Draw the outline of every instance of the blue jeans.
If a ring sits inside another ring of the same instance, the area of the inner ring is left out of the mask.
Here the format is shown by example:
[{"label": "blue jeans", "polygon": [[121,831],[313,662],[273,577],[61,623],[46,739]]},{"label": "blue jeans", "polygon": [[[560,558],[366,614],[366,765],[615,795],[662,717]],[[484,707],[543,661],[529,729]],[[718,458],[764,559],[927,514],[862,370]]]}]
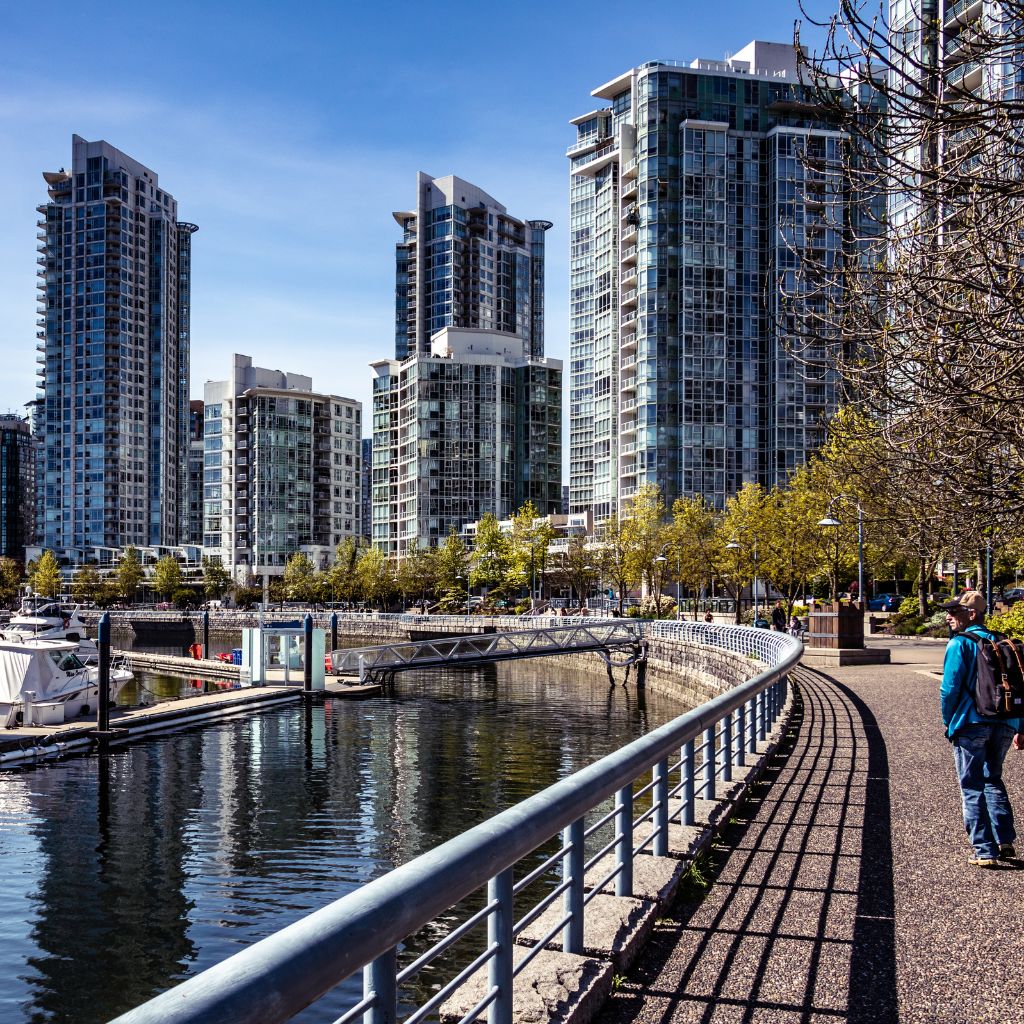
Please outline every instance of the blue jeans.
[{"label": "blue jeans", "polygon": [[997,858],[1000,844],[1014,843],[1016,835],[1013,813],[1002,777],[1003,762],[1014,736],[1014,729],[1003,723],[972,723],[959,730],[953,738],[955,764],[962,792],[964,826],[978,858]]}]

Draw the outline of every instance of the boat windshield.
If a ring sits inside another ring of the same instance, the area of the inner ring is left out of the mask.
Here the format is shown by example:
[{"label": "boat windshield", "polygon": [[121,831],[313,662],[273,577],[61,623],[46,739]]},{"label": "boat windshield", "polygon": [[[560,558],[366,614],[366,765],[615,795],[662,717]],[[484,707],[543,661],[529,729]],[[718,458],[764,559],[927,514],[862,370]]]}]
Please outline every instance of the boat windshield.
[{"label": "boat windshield", "polygon": [[57,652],[59,651],[51,651],[47,653],[58,669],[64,672],[73,672],[85,667],[81,661],[73,651]]}]

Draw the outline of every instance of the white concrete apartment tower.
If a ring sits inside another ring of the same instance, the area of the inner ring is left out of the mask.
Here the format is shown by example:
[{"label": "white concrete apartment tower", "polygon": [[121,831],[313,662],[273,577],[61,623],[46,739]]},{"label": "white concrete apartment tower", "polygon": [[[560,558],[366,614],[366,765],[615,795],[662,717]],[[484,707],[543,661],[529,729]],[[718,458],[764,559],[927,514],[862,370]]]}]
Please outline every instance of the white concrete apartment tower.
[{"label": "white concrete apartment tower", "polygon": [[309,376],[253,366],[249,356],[234,354],[230,378],[204,384],[203,554],[217,560],[238,580],[282,575],[289,556],[305,552],[318,567],[331,563],[337,543],[360,534],[359,480],[360,476],[361,404],[354,400],[314,391]]}]

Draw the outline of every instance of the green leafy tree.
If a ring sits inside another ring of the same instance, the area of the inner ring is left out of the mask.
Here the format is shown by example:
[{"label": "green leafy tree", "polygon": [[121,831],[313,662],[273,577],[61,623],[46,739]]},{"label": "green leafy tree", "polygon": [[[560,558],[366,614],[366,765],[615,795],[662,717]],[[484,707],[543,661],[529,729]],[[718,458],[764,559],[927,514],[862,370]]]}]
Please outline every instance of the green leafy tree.
[{"label": "green leafy tree", "polygon": [[311,603],[316,599],[316,570],[309,556],[303,552],[297,552],[288,558],[284,571],[283,581],[286,599],[292,601]]},{"label": "green leafy tree", "polygon": [[612,584],[618,596],[618,611],[622,615],[626,596],[640,581],[635,572],[636,559],[632,557],[630,530],[627,517],[621,515],[617,518],[606,521],[600,528],[599,554],[602,579]]},{"label": "green leafy tree", "polygon": [[412,600],[418,599],[425,605],[427,601],[427,595],[434,591],[436,580],[436,550],[428,547],[416,547],[399,564],[396,579],[397,586],[407,604]]},{"label": "green leafy tree", "polygon": [[436,591],[443,610],[450,612],[465,609],[469,583],[471,579],[470,562],[470,553],[461,537],[453,530],[436,550],[435,558],[436,572]]},{"label": "green leafy tree", "polygon": [[383,609],[389,599],[395,592],[395,582],[393,570],[387,559],[379,549],[371,547],[363,550],[359,558],[356,569],[360,592],[367,603]]},{"label": "green leafy tree", "polygon": [[262,589],[250,569],[246,569],[240,581],[234,588],[236,605],[241,608],[256,606],[262,602]]},{"label": "green leafy tree", "polygon": [[220,562],[208,557],[204,556],[202,560],[203,574],[203,593],[208,599],[219,600],[232,589],[231,576]]},{"label": "green leafy tree", "polygon": [[71,592],[75,601],[80,603],[95,602],[97,594],[101,586],[101,580],[97,569],[90,565],[83,565],[76,572],[71,587]]},{"label": "green leafy tree", "polygon": [[61,591],[62,577],[58,560],[53,551],[47,549],[31,566],[29,573],[29,584],[34,592],[44,597],[55,598]]},{"label": "green leafy tree", "polygon": [[341,600],[350,608],[354,602],[359,589],[359,581],[356,570],[360,555],[361,546],[358,538],[348,537],[337,545],[334,562],[328,571],[327,587],[331,595],[331,601]]},{"label": "green leafy tree", "polygon": [[536,594],[538,578],[543,579],[548,547],[554,536],[554,529],[546,519],[538,516],[536,506],[529,500],[512,516],[512,531],[508,541],[508,565],[506,576],[508,585],[517,591],[528,590],[532,601]]},{"label": "green leafy tree", "polygon": [[724,512],[720,522],[719,541],[722,553],[720,579],[736,603],[736,623],[741,619],[741,601],[745,587],[750,586],[753,594],[754,580],[763,578],[760,571],[761,533],[764,515],[765,493],[758,484],[745,483],[736,494],[726,500]]},{"label": "green leafy tree", "polygon": [[111,607],[123,598],[120,586],[116,579],[107,579],[102,582],[96,592],[95,598],[95,602],[98,607],[103,609]]},{"label": "green leafy tree", "polygon": [[3,556],[0,560],[0,604],[11,607],[17,602],[21,580],[21,572],[17,562],[13,559]]},{"label": "green leafy tree", "polygon": [[120,594],[127,602],[132,603],[145,577],[145,572],[143,568],[139,551],[133,547],[128,547],[118,564],[117,573],[117,581]]},{"label": "green leafy tree", "polygon": [[182,586],[182,574],[179,562],[171,555],[165,555],[154,566],[152,576],[152,583],[154,591],[170,600]]},{"label": "green leafy tree", "polygon": [[[672,521],[667,530],[669,541],[668,557],[680,586],[699,594],[701,590],[710,589],[717,567],[721,560],[721,547],[718,529],[718,513],[703,496],[677,499],[673,506]],[[698,618],[698,602],[694,601],[693,609],[694,619]]]},{"label": "green leafy tree", "polygon": [[[473,565],[472,572],[464,575],[469,575],[469,585],[486,590],[489,596],[507,600],[515,596],[524,581],[514,572],[510,540],[501,530],[497,518],[491,513],[487,513],[479,521],[472,555]],[[462,587],[464,603],[467,585],[463,583]]]},{"label": "green leafy tree", "polygon": [[670,565],[675,564],[666,553],[671,536],[664,523],[666,512],[660,489],[654,484],[646,484],[639,487],[629,508],[625,523],[625,539],[633,577],[644,583],[657,617],[662,614],[663,598],[662,591],[671,574]]},{"label": "green leafy tree", "polygon": [[570,537],[561,562],[561,571],[574,594],[580,606],[584,605],[591,592],[599,581],[601,569],[599,549],[593,549],[588,543],[588,538],[580,533]]}]

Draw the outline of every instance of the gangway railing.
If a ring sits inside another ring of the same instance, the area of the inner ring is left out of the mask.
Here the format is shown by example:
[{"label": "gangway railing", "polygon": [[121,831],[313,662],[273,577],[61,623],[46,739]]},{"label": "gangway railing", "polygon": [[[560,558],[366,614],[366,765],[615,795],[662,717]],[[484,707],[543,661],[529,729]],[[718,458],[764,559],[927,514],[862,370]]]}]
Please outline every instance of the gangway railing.
[{"label": "gangway railing", "polygon": [[[521,802],[117,1018],[116,1024],[240,1024],[255,1021],[272,1024],[289,1020],[357,972],[363,971],[363,995],[333,1023],[414,1024],[437,1017],[439,1009],[474,973],[487,969],[483,994],[461,1018],[465,1024],[486,1014],[489,1024],[511,1024],[513,995],[519,977],[542,949],[555,940],[568,953],[582,954],[584,925],[596,894],[612,887],[616,896],[631,896],[635,859],[646,854],[668,856],[671,824],[694,825],[696,799],[715,800],[721,786],[758,753],[785,707],[788,671],[798,663],[804,645],[786,634],[750,628],[688,623],[658,623],[643,627],[644,636],[717,647],[747,657],[754,675],[711,700]],[[445,984],[414,987],[423,970],[443,955],[459,959]],[[556,920],[544,922],[544,935],[529,945],[519,944],[547,910]],[[409,951],[429,928],[430,936],[446,933],[419,955]],[[450,925],[452,908],[468,906],[459,924]]]},{"label": "gangway railing", "polygon": [[[519,629],[515,631],[380,645],[358,648],[340,649],[331,653],[333,671],[343,674],[357,674],[360,679],[391,681],[397,672],[443,666],[475,664],[592,651],[601,653],[607,664],[628,665],[644,657],[645,645],[639,625],[620,621],[598,622],[582,620],[555,627]],[[612,652],[625,651],[626,657],[614,663]]]}]

